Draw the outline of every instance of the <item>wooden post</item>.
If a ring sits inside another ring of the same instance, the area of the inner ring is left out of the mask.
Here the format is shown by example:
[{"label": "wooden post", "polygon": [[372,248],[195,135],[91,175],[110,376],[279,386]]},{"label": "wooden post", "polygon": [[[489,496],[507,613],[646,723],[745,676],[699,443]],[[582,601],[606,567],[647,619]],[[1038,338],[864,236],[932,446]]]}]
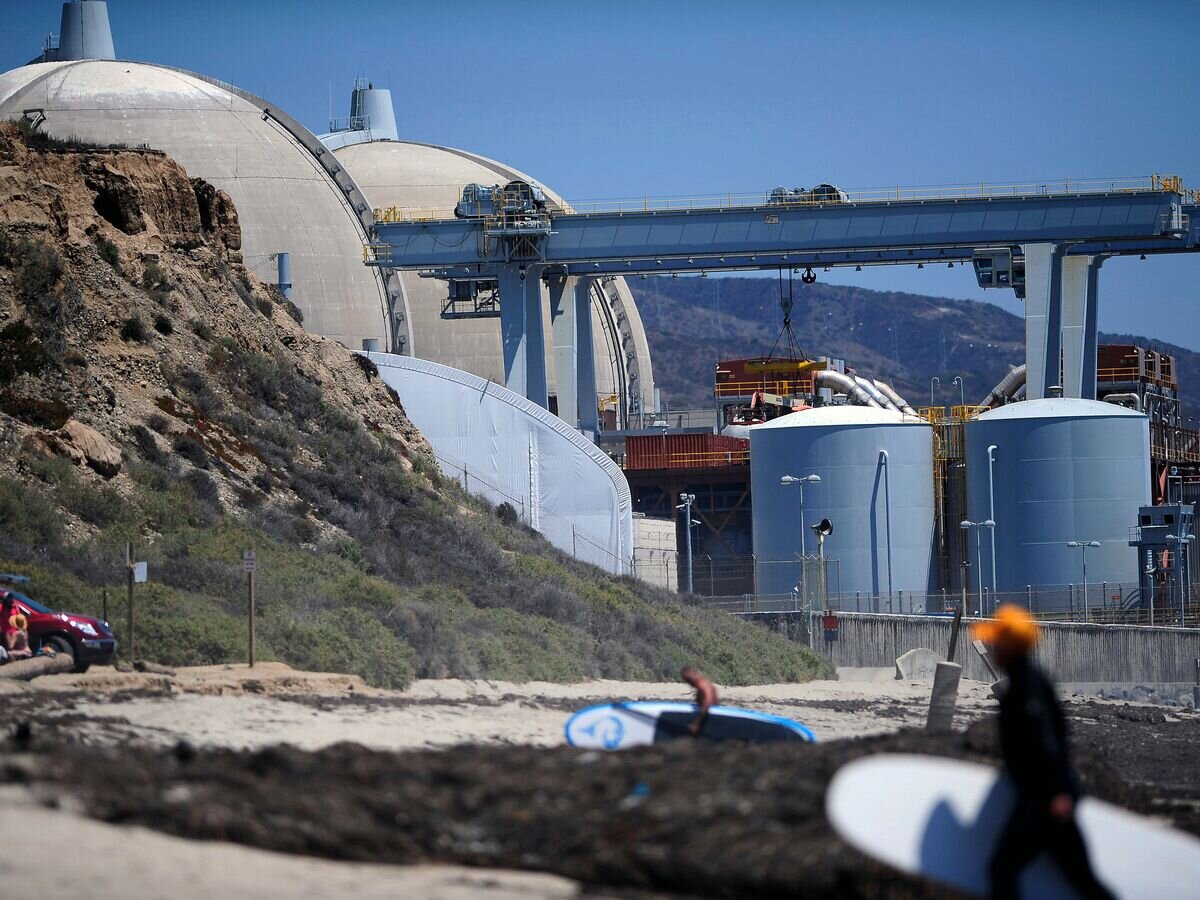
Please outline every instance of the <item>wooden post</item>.
[{"label": "wooden post", "polygon": [[254,587],[255,573],[252,571],[248,573],[249,613],[249,667],[253,668],[255,664],[255,592]]},{"label": "wooden post", "polygon": [[963,612],[962,605],[957,605],[952,622],[951,634],[947,658],[947,662],[953,662],[955,657],[959,636]]},{"label": "wooden post", "polygon": [[255,593],[254,582],[257,565],[256,554],[254,550],[243,551],[243,568],[247,576],[248,600],[248,664],[252,669],[255,664]]},{"label": "wooden post", "polygon": [[109,622],[108,609],[108,597],[107,590],[105,587],[102,591],[102,619],[107,623]]},{"label": "wooden post", "polygon": [[134,582],[135,575],[131,541],[127,546],[127,590],[128,612],[127,616],[128,622],[128,659],[135,659],[135,641]]}]

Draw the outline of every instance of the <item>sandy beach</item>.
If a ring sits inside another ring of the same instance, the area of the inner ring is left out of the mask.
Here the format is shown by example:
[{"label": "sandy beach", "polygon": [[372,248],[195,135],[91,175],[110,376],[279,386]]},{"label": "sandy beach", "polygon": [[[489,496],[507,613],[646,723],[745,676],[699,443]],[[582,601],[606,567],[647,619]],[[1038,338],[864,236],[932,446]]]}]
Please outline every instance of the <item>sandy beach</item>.
[{"label": "sandy beach", "polygon": [[[0,858],[0,880],[37,885],[38,894],[53,898],[108,896],[144,897],[279,896],[324,896],[465,898],[738,895],[791,885],[799,866],[819,867],[828,878],[802,881],[815,896],[836,896],[849,878],[861,887],[885,876],[839,842],[824,823],[820,799],[833,770],[855,756],[882,750],[930,752],[989,761],[994,742],[991,689],[982,683],[963,682],[953,735],[923,734],[930,684],[895,680],[890,670],[845,671],[840,680],[722,689],[722,701],[803,721],[821,743],[780,748],[682,743],[609,754],[583,753],[564,747],[563,726],[571,711],[617,699],[689,699],[683,684],[600,681],[569,684],[431,680],[398,692],[373,689],[354,676],[296,671],[272,664],[192,668],[159,675],[101,669],[0,686],[0,701],[10,722],[28,721],[34,737],[28,747],[6,736],[0,760],[0,841],[11,847],[32,830],[40,836],[25,852]],[[1200,731],[1200,717],[1190,711],[1072,699],[1068,704],[1086,778],[1115,802],[1171,814],[1200,829],[1200,789],[1179,764]],[[63,849],[104,862],[92,880],[46,879]],[[632,783],[651,785],[655,803],[644,811],[626,797]],[[1167,779],[1170,799],[1147,791],[1154,778]],[[921,886],[905,882],[901,896],[924,896]]]},{"label": "sandy beach", "polygon": [[[345,740],[380,750],[431,749],[465,743],[552,746],[563,744],[563,725],[571,712],[595,703],[643,699],[690,700],[691,694],[683,683],[593,681],[571,684],[435,680],[418,681],[404,692],[375,691],[356,677],[295,671],[275,662],[249,669],[245,666],[217,666],[181,670],[173,677],[106,670],[39,680],[29,689],[67,698],[72,715],[91,721],[79,725],[97,741],[127,739],[167,747],[182,739],[198,745],[250,750],[283,742],[310,751]],[[888,671],[872,671],[849,676],[871,680],[819,681],[800,684],[724,688],[722,702],[800,720],[824,740],[880,734],[924,724],[930,685],[895,680]],[[964,726],[994,706],[986,684],[964,681],[960,695],[960,722]]]}]

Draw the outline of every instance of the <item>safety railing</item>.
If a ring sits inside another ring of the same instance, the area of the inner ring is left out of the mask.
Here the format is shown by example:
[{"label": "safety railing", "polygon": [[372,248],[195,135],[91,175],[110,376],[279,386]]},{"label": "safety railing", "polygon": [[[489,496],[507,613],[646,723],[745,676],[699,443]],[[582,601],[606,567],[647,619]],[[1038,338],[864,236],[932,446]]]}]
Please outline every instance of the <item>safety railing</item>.
[{"label": "safety railing", "polygon": [[807,192],[790,193],[783,199],[773,198],[770,191],[656,198],[651,197],[587,200],[570,203],[575,214],[618,212],[676,211],[748,207],[804,207],[834,205],[845,203],[876,203],[1014,198],[1044,196],[1054,194],[1099,194],[1139,192],[1183,192],[1182,180],[1178,175],[1154,175],[1106,179],[1060,180],[994,183],[983,182],[967,185],[897,186],[841,191],[835,198],[826,193],[814,195]]},{"label": "safety railing", "polygon": [[[921,186],[913,187],[894,186],[837,192],[836,197],[829,194],[789,193],[784,199],[772,198],[771,191],[745,192],[689,196],[649,197],[585,200],[554,209],[557,214],[623,213],[659,211],[666,212],[696,210],[769,207],[774,208],[814,207],[845,204],[1021,198],[1066,194],[1074,195],[1157,192],[1192,193],[1185,190],[1179,176],[1154,174],[1106,179],[1061,180]],[[454,218],[454,206],[417,208],[391,207],[375,209],[375,221],[380,224],[389,224]]]},{"label": "safety railing", "polygon": [[364,263],[387,263],[391,261],[391,245],[387,243],[365,243],[363,246],[363,259]]},{"label": "safety railing", "polygon": [[765,379],[734,381],[719,381],[715,383],[715,397],[748,396],[760,391],[784,396],[791,396],[813,392],[813,380],[810,376],[787,379]]}]

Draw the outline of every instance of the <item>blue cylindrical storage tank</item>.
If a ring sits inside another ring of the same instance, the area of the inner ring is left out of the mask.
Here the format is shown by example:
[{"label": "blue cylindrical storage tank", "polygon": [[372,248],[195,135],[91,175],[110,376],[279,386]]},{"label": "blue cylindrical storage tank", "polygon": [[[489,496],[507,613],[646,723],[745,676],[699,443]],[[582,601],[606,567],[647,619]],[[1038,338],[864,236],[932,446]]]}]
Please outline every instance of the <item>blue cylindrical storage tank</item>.
[{"label": "blue cylindrical storage tank", "polygon": [[[1009,404],[985,413],[965,426],[968,518],[976,522],[995,520],[995,553],[992,557],[990,529],[982,529],[977,563],[974,534],[969,535],[968,556],[990,590],[993,564],[998,599],[1023,602],[1030,596],[1035,613],[1082,609],[1083,549],[1068,547],[1068,541],[1101,543],[1085,550],[1090,606],[1102,603],[1100,584],[1137,586],[1138,578],[1136,551],[1128,546],[1129,529],[1137,524],[1138,507],[1149,504],[1150,447],[1147,417],[1141,413],[1109,403],[1082,399],[1044,398]],[[988,446],[995,446],[990,481]]]},{"label": "blue cylindrical storage tank", "polygon": [[796,412],[750,428],[754,544],[758,594],[788,594],[799,579],[800,565],[794,562],[801,551],[799,486],[781,486],[780,477],[816,474],[822,481],[803,485],[804,527],[808,554],[815,554],[818,542],[809,527],[826,517],[833,525],[833,532],[825,541],[825,557],[839,562],[836,569],[830,564],[828,588],[831,597],[840,590],[842,608],[854,609],[855,595],[859,593],[863,611],[887,608],[889,596],[899,602],[898,592],[923,594],[930,589],[934,527],[932,432],[931,426],[895,411],[855,406],[832,406]]}]

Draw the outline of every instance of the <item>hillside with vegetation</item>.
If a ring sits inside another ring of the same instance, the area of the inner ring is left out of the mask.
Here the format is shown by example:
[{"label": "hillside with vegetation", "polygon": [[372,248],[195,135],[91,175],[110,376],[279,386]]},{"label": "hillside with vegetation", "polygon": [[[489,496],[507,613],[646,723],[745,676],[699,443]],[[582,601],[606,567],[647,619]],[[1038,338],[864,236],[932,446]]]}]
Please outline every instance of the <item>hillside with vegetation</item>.
[{"label": "hillside with vegetation", "polygon": [[400,687],[414,677],[574,680],[587,678],[670,679],[688,662],[731,684],[802,680],[827,670],[818,657],[793,642],[629,578],[614,578],[562,555],[503,508],[492,508],[439,476],[427,444],[371,364],[338,344],[303,331],[299,310],[245,269],[237,214],[228,197],[157,152],[91,148],[34,139],[11,125],[0,125],[0,571],[31,574],[29,594],[54,607],[99,615],[105,599],[118,640],[125,640],[125,546],[149,564],[150,583],[137,587],[137,655],[174,665],[242,661],[247,652],[242,551],[256,549],[260,656],[303,668],[358,673],[375,685]]},{"label": "hillside with vegetation", "polygon": [[[960,395],[952,380],[961,375],[966,403],[978,403],[1012,366],[1024,363],[1024,320],[989,303],[822,284],[794,284],[793,329],[802,348],[810,354],[844,358],[866,376],[890,382],[914,406],[929,405],[931,377],[940,378],[939,404],[958,404]],[[768,278],[671,278],[662,276],[634,282],[639,310],[648,334],[657,385],[674,408],[711,406],[714,369],[717,359],[787,353],[786,339],[779,340],[782,325],[777,282]],[[1134,344],[1175,355],[1185,408],[1190,406],[1189,386],[1200,391],[1200,354],[1155,338],[1101,333],[1100,342]]]}]

